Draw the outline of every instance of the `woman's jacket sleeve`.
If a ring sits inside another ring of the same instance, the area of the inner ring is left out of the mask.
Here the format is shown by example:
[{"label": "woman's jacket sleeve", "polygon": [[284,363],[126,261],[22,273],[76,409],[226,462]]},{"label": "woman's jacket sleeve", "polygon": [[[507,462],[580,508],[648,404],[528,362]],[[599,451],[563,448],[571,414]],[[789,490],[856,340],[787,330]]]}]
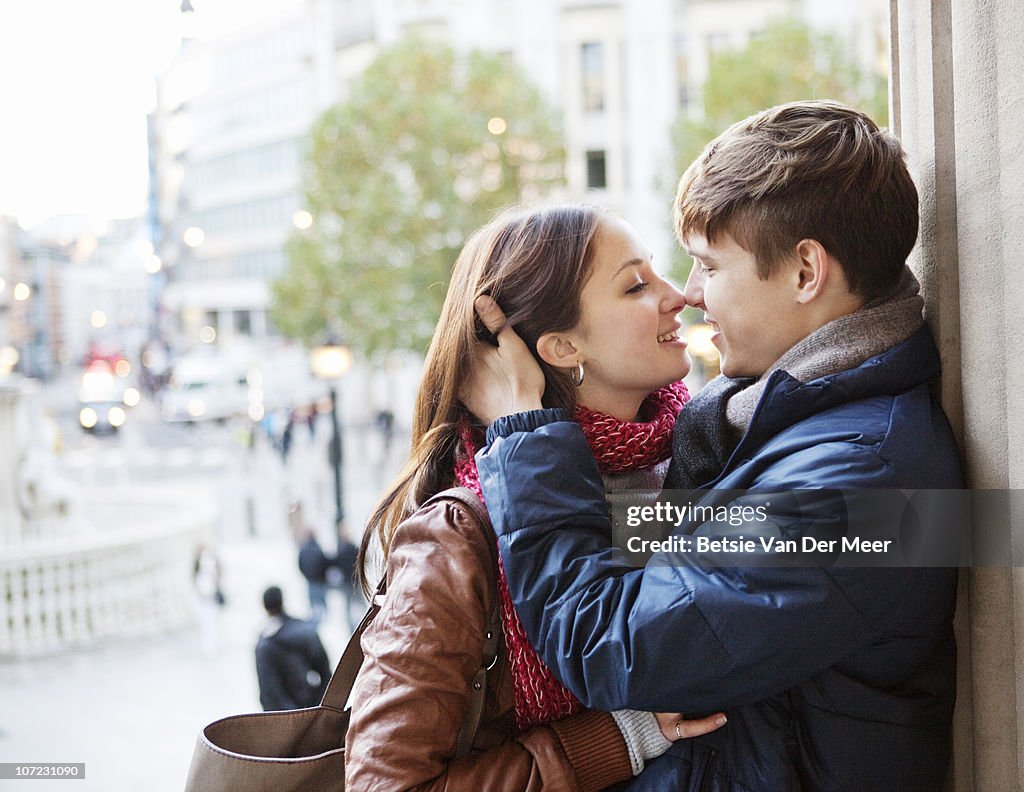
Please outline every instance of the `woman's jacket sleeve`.
[{"label": "woman's jacket sleeve", "polygon": [[471,700],[470,686],[482,660],[485,624],[496,592],[493,582],[493,557],[482,527],[463,505],[441,500],[416,513],[398,528],[392,542],[387,566],[388,588],[380,612],[363,635],[364,662],[353,691],[351,721],[346,740],[346,791],[359,790],[555,790],[596,790],[631,776],[626,745],[611,715],[587,711],[551,725],[533,728],[512,739],[486,722],[501,714],[490,677],[481,730],[470,753],[455,759],[458,734]]}]

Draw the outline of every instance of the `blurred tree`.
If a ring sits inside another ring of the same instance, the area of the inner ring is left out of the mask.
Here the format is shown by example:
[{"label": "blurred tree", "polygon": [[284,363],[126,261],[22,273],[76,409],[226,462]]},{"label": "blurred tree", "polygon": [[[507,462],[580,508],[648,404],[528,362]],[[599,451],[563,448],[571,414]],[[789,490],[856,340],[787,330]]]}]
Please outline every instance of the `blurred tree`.
[{"label": "blurred tree", "polygon": [[563,182],[564,155],[555,111],[544,104],[536,88],[507,58],[474,52],[462,56],[446,46],[411,37],[382,52],[353,86],[347,102],[326,112],[314,125],[304,182],[306,207],[314,219],[308,230],[298,231],[288,243],[289,267],[273,287],[272,318],[284,333],[311,343],[330,325],[355,349],[371,357],[393,350],[424,351],[436,322],[454,261],[467,236],[504,206],[537,197]]},{"label": "blurred tree", "polygon": [[[888,124],[888,77],[882,72],[866,73],[858,64],[848,42],[834,35],[814,30],[798,20],[787,17],[773,22],[742,49],[712,53],[708,76],[703,88],[703,112],[699,120],[689,118],[684,111],[679,114],[671,130],[675,177],[679,176],[701,152],[706,144],[733,123],[765,108],[794,100],[820,98],[835,99],[861,108],[882,126]],[[693,261],[677,247],[672,264],[672,275],[684,282]],[[674,183],[666,189],[675,190]]]}]

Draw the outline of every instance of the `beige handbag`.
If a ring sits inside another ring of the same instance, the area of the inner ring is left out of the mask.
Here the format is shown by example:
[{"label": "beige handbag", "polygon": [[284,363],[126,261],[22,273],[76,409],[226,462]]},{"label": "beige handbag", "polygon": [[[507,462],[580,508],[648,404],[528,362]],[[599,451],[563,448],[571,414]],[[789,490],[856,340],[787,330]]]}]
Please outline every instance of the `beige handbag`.
[{"label": "beige handbag", "polygon": [[[209,724],[198,737],[184,792],[336,792],[345,786],[344,745],[351,712],[346,705],[363,659],[360,640],[366,628],[378,613],[387,581],[382,580],[369,609],[349,641],[319,706],[305,709],[248,714],[228,717]],[[467,753],[472,744],[482,713],[486,688],[486,672],[495,664],[501,633],[496,596],[486,631],[481,666],[472,682],[470,706],[459,735],[458,756]],[[456,488],[439,493],[424,504],[443,499],[457,500],[472,510],[478,517],[490,543],[494,541],[486,511],[478,497],[468,489]]]}]

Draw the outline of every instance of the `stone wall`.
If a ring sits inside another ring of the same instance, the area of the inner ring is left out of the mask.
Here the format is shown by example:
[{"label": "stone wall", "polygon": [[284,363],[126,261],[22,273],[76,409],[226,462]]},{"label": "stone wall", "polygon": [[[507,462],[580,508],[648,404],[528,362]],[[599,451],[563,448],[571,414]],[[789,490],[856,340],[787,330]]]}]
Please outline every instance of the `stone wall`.
[{"label": "stone wall", "polygon": [[[1024,46],[1024,12],[1018,0],[892,0],[894,126],[908,150],[922,198],[921,240],[911,264],[924,284],[928,320],[936,334],[945,362],[940,395],[961,443],[970,487],[1005,491],[1024,487],[1024,183]],[[1021,726],[1024,709],[1024,571],[1008,566],[964,570],[958,613],[960,668],[952,790],[1021,790],[1022,780]],[[1009,510],[1001,514],[975,514],[973,524],[977,540],[1002,545],[1007,559],[1024,540],[1021,516]]]}]

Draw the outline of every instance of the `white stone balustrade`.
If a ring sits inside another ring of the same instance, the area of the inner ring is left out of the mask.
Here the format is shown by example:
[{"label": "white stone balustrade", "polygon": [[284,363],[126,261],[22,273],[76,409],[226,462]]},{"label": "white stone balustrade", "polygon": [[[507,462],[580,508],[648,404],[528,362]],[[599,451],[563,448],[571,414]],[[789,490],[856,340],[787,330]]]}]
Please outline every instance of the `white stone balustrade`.
[{"label": "white stone balustrade", "polygon": [[0,549],[0,657],[54,651],[116,635],[157,633],[184,623],[192,616],[192,570],[194,550],[200,538],[211,534],[217,513],[212,503],[197,503],[193,493],[187,501],[182,493],[135,491],[103,493],[101,508],[82,507],[86,515],[117,515],[117,521],[84,535],[41,541]]},{"label": "white stone balustrade", "polygon": [[198,543],[214,534],[218,507],[207,492],[167,488],[90,488],[85,492],[66,487],[51,464],[32,417],[32,392],[17,381],[0,382],[0,658],[52,652],[114,636],[161,632],[187,621],[193,614],[193,554]]}]

